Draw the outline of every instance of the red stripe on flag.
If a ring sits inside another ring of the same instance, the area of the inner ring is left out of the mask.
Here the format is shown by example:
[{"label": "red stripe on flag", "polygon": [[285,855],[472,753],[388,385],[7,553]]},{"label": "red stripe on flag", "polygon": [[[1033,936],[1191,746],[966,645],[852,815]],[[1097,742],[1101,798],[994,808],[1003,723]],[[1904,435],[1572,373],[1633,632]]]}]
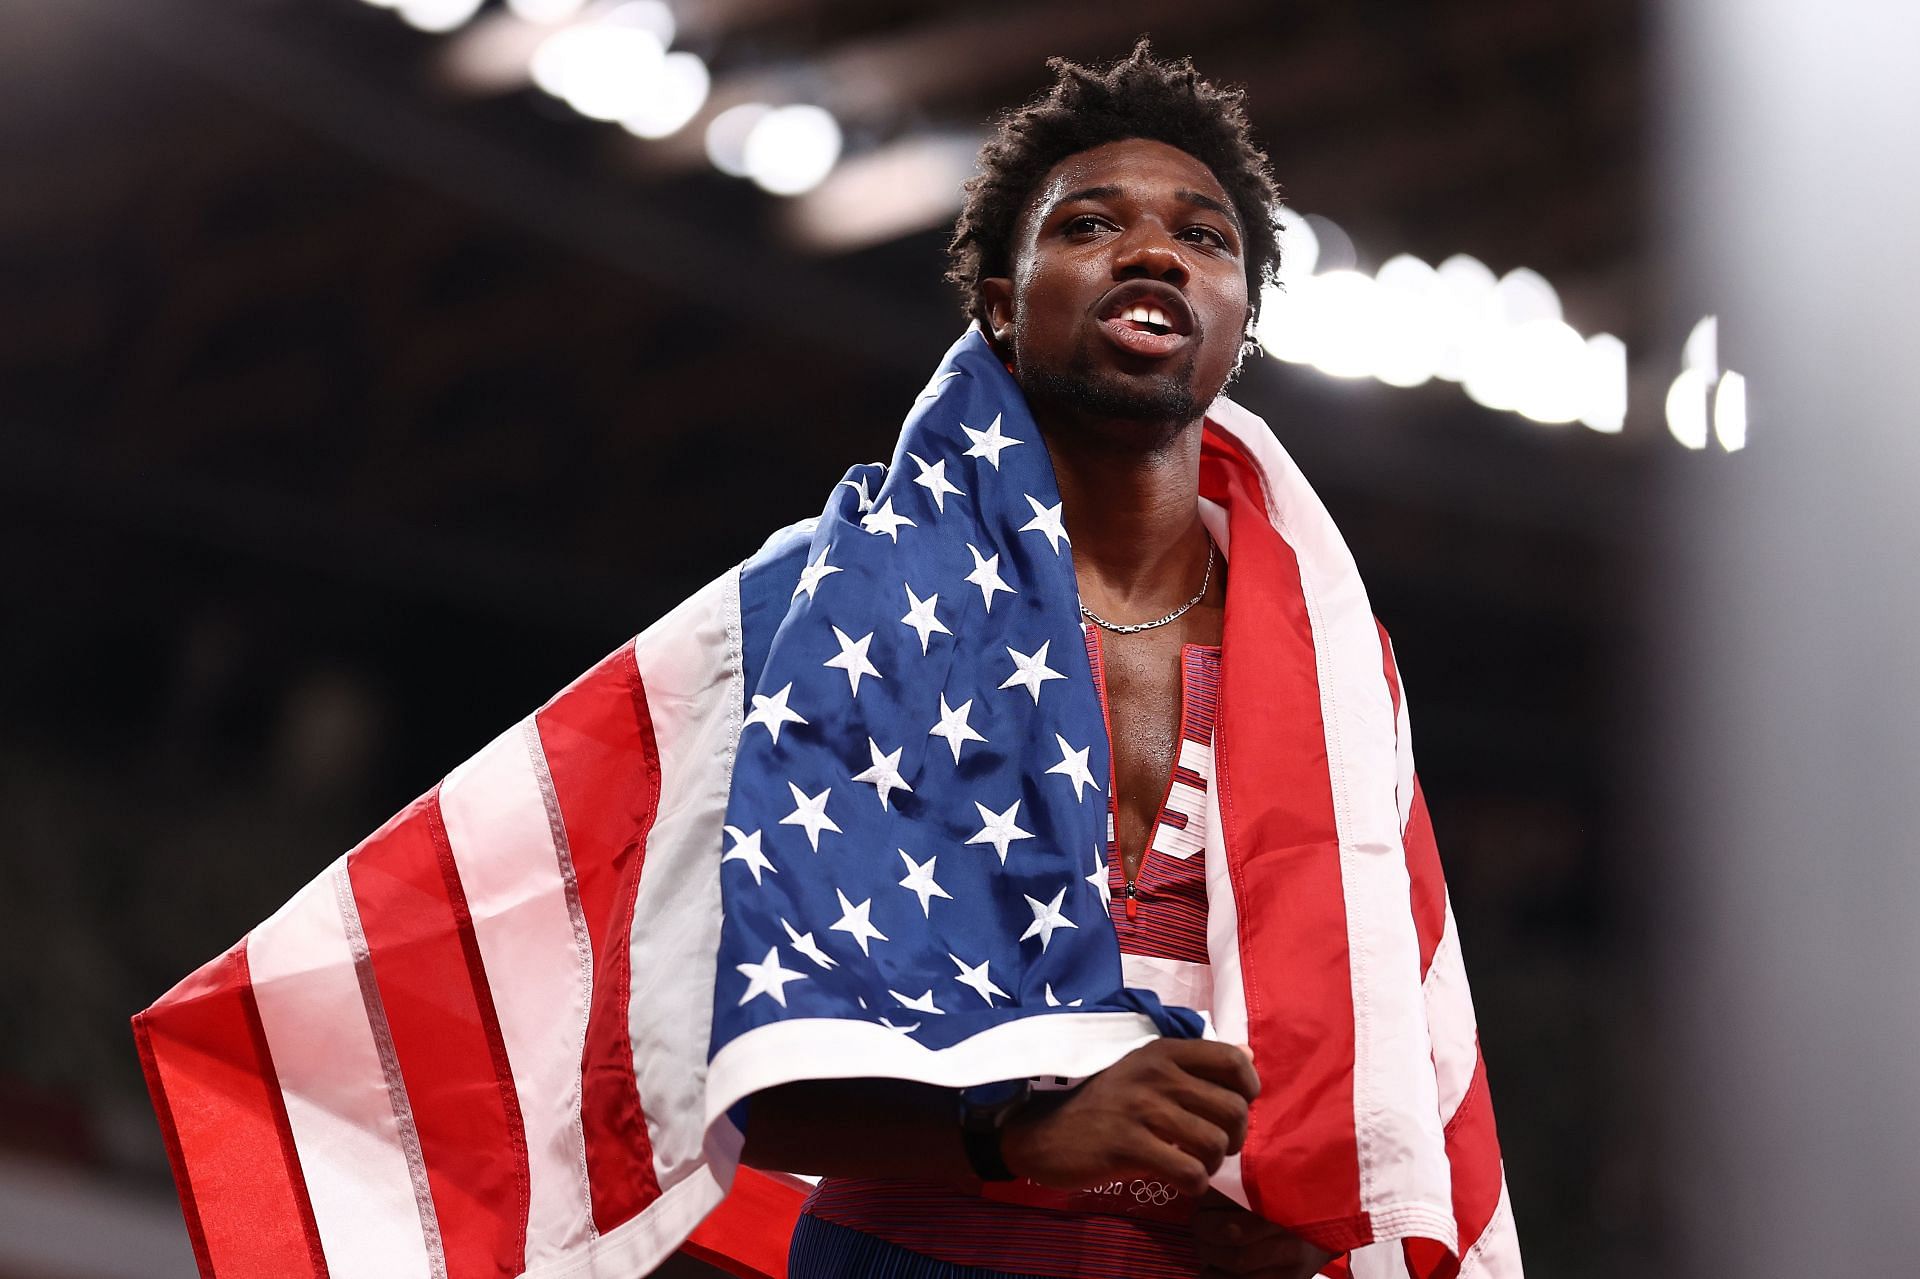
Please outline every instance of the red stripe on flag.
[{"label": "red stripe on flag", "polygon": [[1215,782],[1236,905],[1250,1041],[1262,1071],[1263,1093],[1252,1109],[1243,1173],[1253,1209],[1338,1254],[1370,1240],[1372,1226],[1359,1201],[1359,1164],[1353,1102],[1354,1022],[1341,864],[1311,627],[1294,554],[1268,520],[1258,473],[1232,442],[1209,432],[1202,443],[1201,492],[1229,508],[1232,561],[1225,618]]},{"label": "red stripe on flag", "polygon": [[593,955],[593,984],[582,1070],[583,1125],[595,1224],[604,1233],[634,1216],[659,1196],[652,1151],[635,1077],[628,1017],[631,978],[629,937],[648,835],[657,810],[660,780],[658,751],[632,644],[624,644],[537,713],[536,722],[565,829]]},{"label": "red stripe on flag", "polygon": [[797,1188],[741,1165],[726,1199],[696,1227],[681,1249],[697,1259],[744,1279],[786,1279],[789,1244],[806,1194]]},{"label": "red stripe on flag", "polygon": [[440,820],[437,789],[416,801],[348,856],[347,866],[396,1056],[406,1088],[441,1234],[449,1279],[511,1279],[523,1271],[529,1186],[524,1133],[493,1005],[464,896]]},{"label": "red stripe on flag", "polygon": [[[1485,1231],[1497,1209],[1502,1189],[1502,1161],[1483,1056],[1476,1050],[1474,1074],[1465,1096],[1445,1131],[1447,1152],[1452,1170],[1454,1215],[1459,1229],[1459,1245],[1463,1255]],[[1453,1279],[1459,1269],[1456,1262],[1429,1271],[1431,1279]]]},{"label": "red stripe on flag", "polygon": [[328,1272],[275,1070],[259,1023],[243,941],[200,969],[132,1021],[143,1068],[162,1131],[198,1266],[203,1277],[267,1275],[327,1279]]},{"label": "red stripe on flag", "polygon": [[1403,846],[1409,873],[1411,906],[1418,939],[1421,977],[1425,979],[1445,927],[1447,904],[1447,888],[1423,791],[1416,779],[1408,824],[1403,836]]},{"label": "red stripe on flag", "polygon": [[[1423,793],[1416,777],[1403,843],[1410,879],[1411,906],[1418,938],[1421,976],[1425,978],[1444,929],[1447,892],[1436,843]],[[1400,712],[1403,694],[1388,632],[1376,621],[1382,645],[1383,669],[1391,694],[1396,718]]]}]

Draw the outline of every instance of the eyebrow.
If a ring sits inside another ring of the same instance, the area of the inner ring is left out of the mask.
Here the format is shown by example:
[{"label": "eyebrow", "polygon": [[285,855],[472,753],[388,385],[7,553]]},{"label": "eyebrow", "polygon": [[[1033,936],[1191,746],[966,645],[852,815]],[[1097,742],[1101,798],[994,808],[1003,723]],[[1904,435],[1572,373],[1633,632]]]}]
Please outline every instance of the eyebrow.
[{"label": "eyebrow", "polygon": [[1236,231],[1240,230],[1240,220],[1235,210],[1202,193],[1188,190],[1176,191],[1176,197],[1190,204],[1211,210],[1228,219],[1235,226]]},{"label": "eyebrow", "polygon": [[[1241,230],[1240,220],[1235,210],[1212,197],[1196,191],[1182,189],[1175,192],[1176,199],[1188,204],[1213,211],[1228,219],[1237,231]],[[1106,185],[1083,188],[1064,195],[1052,204],[1052,211],[1077,201],[1112,199],[1123,195],[1122,189],[1116,186]]]}]

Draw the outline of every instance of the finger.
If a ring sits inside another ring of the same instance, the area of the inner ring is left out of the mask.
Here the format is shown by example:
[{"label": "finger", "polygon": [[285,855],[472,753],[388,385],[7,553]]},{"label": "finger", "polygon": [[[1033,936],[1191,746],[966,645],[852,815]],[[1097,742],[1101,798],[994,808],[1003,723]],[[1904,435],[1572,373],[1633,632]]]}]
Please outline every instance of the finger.
[{"label": "finger", "polygon": [[1177,1041],[1169,1054],[1172,1060],[1188,1073],[1231,1090],[1250,1101],[1260,1093],[1260,1083],[1249,1054],[1237,1046],[1213,1041]]},{"label": "finger", "polygon": [[1222,1131],[1227,1137],[1226,1153],[1238,1153],[1245,1139],[1249,1115],[1249,1102],[1237,1092],[1188,1076],[1183,1081],[1172,1084],[1162,1090],[1162,1098],[1183,1110],[1205,1120]]},{"label": "finger", "polygon": [[1209,1183],[1208,1169],[1201,1162],[1178,1145],[1159,1138],[1150,1131],[1142,1130],[1132,1144],[1132,1157],[1126,1160],[1120,1175],[1161,1180],[1184,1194],[1198,1196],[1207,1190]]},{"label": "finger", "polygon": [[1162,1099],[1159,1104],[1142,1111],[1141,1119],[1149,1131],[1162,1140],[1178,1147],[1201,1163],[1209,1175],[1218,1168],[1228,1152],[1229,1135],[1213,1122]]}]

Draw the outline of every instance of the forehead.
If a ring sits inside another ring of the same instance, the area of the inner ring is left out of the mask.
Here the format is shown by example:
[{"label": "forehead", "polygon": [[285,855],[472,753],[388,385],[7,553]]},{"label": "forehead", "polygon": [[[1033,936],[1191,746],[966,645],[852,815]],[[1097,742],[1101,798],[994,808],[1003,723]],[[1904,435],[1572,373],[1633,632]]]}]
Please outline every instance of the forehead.
[{"label": "forehead", "polygon": [[1144,199],[1186,191],[1202,194],[1231,207],[1231,200],[1210,168],[1190,154],[1164,142],[1137,138],[1111,142],[1062,158],[1041,180],[1023,210],[1022,221],[1026,225],[1071,192],[1098,187],[1117,187],[1125,198]]}]

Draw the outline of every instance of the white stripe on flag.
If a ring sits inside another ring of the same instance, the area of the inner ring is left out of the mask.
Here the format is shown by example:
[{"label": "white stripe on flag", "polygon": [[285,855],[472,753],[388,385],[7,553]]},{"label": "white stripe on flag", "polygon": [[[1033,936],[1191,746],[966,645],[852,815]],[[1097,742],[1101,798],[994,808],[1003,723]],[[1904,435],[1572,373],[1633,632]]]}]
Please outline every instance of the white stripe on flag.
[{"label": "white stripe on flag", "polygon": [[383,1065],[368,1021],[345,925],[335,895],[335,875],[345,875],[344,857],[251,933],[247,946],[251,981],[263,1029],[277,1074],[329,1271],[369,1279],[417,1279],[434,1271]]},{"label": "white stripe on flag", "polygon": [[539,775],[530,754],[529,720],[502,734],[448,777],[439,791],[442,817],[467,903],[515,1086],[526,1138],[529,1181],[526,1265],[556,1258],[593,1236],[581,1107],[581,1068],[591,984],[591,964],[577,898],[562,870]]},{"label": "white stripe on flag", "polygon": [[1469,1246],[1458,1273],[1458,1279],[1524,1279],[1508,1188],[1503,1174],[1500,1196],[1494,1212],[1480,1238]]},{"label": "white stripe on flag", "polygon": [[1443,1124],[1451,1121],[1471,1083],[1478,1053],[1476,1019],[1453,914],[1449,900],[1442,930],[1425,983],[1425,1004],[1433,1041],[1433,1062],[1438,1088],[1438,1112]]},{"label": "white stripe on flag", "polygon": [[1122,978],[1126,986],[1152,991],[1164,1004],[1191,1008],[1212,1018],[1213,976],[1209,964],[1122,952],[1121,956]]},{"label": "white stripe on flag", "polygon": [[1415,771],[1407,691],[1389,644],[1384,644],[1386,661],[1392,662],[1399,695],[1395,726],[1395,794],[1397,800],[1400,830],[1404,833],[1411,817],[1415,785]]},{"label": "white stripe on flag", "polygon": [[[637,637],[635,655],[645,693],[661,768],[658,810],[647,842],[631,933],[631,994],[629,1018],[639,1096],[644,1109],[658,1183],[664,1193],[703,1165],[708,1049],[721,911],[719,873],[723,820],[744,704],[739,606],[739,572],[736,568],[699,592]],[[721,1171],[722,1180],[731,1181],[731,1166]]]},{"label": "white stripe on flag", "polygon": [[1457,1234],[1419,973],[1418,939],[1410,908],[1410,890],[1394,788],[1396,773],[1395,713],[1380,657],[1379,631],[1350,551],[1321,503],[1265,424],[1242,408],[1221,400],[1208,416],[1238,439],[1263,472],[1271,520],[1297,557],[1315,647],[1347,917],[1354,1016],[1354,1100],[1362,1203],[1382,1237],[1415,1233],[1453,1245]]}]

